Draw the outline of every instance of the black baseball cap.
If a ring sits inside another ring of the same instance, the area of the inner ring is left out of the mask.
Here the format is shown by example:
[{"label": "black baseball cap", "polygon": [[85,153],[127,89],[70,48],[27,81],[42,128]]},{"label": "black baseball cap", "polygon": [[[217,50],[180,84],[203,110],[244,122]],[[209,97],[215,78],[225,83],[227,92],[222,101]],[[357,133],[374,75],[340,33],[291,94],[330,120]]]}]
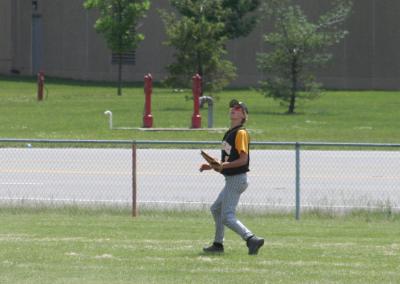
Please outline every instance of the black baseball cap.
[{"label": "black baseball cap", "polygon": [[232,99],[229,103],[229,107],[231,108],[235,106],[240,106],[245,113],[248,114],[248,109],[246,105],[242,102],[235,99]]}]

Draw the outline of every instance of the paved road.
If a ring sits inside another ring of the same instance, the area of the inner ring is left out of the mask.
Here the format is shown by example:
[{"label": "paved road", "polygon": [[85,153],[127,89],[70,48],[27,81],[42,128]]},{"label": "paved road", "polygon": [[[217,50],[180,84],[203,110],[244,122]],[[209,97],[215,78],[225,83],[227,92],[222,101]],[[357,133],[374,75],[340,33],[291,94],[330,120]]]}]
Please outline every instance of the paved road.
[{"label": "paved road", "polygon": [[[28,148],[24,149],[2,148],[0,152],[0,201],[41,200],[45,202],[100,202],[120,204],[129,204],[131,199],[132,181],[132,170],[131,151],[124,149],[43,149]],[[366,151],[301,151],[301,205],[309,207],[331,207],[338,208],[379,206],[388,205],[400,209],[400,152]],[[223,176],[214,172],[199,173],[198,166],[203,162],[198,150],[165,150],[147,149],[138,151],[138,199],[140,203],[156,206],[200,206],[211,203],[223,186]],[[286,208],[293,208],[295,201],[295,156],[292,150],[252,150],[251,160],[250,186],[241,198],[242,205],[251,207]],[[208,151],[215,156],[219,156],[218,151]]]}]

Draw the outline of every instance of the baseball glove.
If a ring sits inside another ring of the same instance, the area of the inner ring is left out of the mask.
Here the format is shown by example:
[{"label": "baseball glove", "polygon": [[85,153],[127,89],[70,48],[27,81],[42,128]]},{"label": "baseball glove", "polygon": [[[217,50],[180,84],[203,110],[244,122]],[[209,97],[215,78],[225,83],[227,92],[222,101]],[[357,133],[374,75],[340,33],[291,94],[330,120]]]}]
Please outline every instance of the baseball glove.
[{"label": "baseball glove", "polygon": [[203,157],[208,163],[215,171],[220,172],[222,171],[222,164],[217,160],[213,157],[209,155],[205,152],[202,149],[201,154]]}]

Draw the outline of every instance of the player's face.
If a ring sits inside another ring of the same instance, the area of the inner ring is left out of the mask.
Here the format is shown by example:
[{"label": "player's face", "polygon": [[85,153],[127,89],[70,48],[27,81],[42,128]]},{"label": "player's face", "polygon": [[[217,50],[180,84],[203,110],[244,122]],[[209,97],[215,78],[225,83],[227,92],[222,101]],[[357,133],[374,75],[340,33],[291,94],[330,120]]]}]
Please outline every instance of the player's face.
[{"label": "player's face", "polygon": [[240,120],[244,118],[244,116],[243,109],[238,105],[236,105],[230,108],[230,115],[231,119],[240,119]]}]

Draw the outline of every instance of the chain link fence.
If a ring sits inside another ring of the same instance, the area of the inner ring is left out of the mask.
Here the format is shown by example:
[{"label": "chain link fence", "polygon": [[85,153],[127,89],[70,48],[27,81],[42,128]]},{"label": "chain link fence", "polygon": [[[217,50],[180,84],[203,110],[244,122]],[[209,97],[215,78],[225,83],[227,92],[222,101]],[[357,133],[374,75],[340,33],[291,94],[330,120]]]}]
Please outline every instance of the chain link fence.
[{"label": "chain link fence", "polygon": [[[96,141],[0,139],[0,206],[22,206],[35,205],[56,206],[60,205],[95,206],[102,205],[122,207],[132,207],[134,215],[138,208],[171,209],[187,210],[208,208],[224,185],[224,178],[218,173],[211,171],[200,173],[198,169],[203,162],[199,149],[206,149],[212,156],[220,157],[219,142],[165,141]],[[400,144],[368,144],[255,142],[251,144],[249,181],[250,185],[241,198],[240,208],[244,210],[279,211],[294,211],[299,219],[300,210],[342,210],[365,209],[388,209],[396,211],[400,209]]]}]

